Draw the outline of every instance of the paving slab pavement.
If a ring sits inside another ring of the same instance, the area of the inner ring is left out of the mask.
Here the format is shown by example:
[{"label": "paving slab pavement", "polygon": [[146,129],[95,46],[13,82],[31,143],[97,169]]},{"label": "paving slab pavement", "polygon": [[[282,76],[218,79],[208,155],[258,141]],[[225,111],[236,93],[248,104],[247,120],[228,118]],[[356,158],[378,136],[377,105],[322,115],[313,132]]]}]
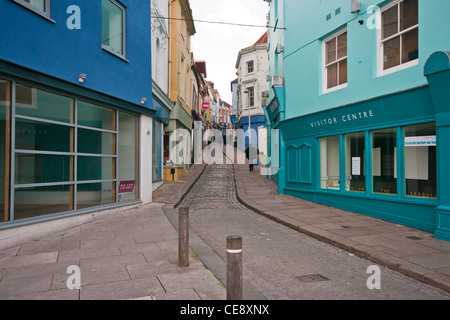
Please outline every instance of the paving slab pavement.
[{"label": "paving slab pavement", "polygon": [[[178,268],[178,233],[166,216],[161,203],[153,203],[129,208],[118,208],[79,224],[64,228],[60,220],[57,224],[60,229],[55,229],[47,234],[39,233],[36,229],[36,236],[33,240],[23,241],[20,237],[14,242],[9,239],[10,246],[0,250],[0,300],[127,300],[131,299],[146,300],[226,300],[226,290],[224,286],[202,262],[194,252],[190,250],[190,265],[186,268]],[[78,267],[81,281],[81,289],[69,289],[78,282],[71,281],[76,274],[69,270],[70,265]],[[51,230],[50,222],[45,222],[45,229]],[[42,224],[35,224],[34,229],[42,228]],[[0,239],[5,236],[0,230]],[[28,231],[34,230],[28,226]]]}]

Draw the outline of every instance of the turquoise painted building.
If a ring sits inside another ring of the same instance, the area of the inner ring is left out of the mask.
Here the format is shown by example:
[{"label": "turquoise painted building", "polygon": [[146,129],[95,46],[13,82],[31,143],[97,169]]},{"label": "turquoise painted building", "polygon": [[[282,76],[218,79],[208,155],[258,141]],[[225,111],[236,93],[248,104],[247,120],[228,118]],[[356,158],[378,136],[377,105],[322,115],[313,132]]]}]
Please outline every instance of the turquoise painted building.
[{"label": "turquoise painted building", "polygon": [[432,232],[436,238],[450,241],[450,116],[450,31],[450,20],[446,17],[450,11],[450,2],[441,0],[364,0],[310,1],[268,0],[270,10],[269,52],[271,83],[270,103],[266,109],[267,124],[273,129],[279,129],[280,170],[274,177],[282,193]]}]

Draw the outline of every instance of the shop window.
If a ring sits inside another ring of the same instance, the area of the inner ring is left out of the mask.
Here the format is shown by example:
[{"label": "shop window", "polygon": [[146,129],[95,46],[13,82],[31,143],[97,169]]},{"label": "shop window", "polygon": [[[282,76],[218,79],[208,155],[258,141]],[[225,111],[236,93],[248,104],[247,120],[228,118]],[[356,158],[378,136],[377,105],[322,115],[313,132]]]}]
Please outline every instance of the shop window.
[{"label": "shop window", "polygon": [[115,159],[111,157],[90,157],[78,156],[77,161],[77,177],[78,181],[103,180],[110,180],[115,178]]},{"label": "shop window", "polygon": [[69,182],[73,180],[71,171],[72,169],[73,157],[69,156],[38,154],[26,154],[16,153],[15,158],[15,185],[24,184],[53,183],[56,182]]},{"label": "shop window", "polygon": [[418,58],[418,0],[403,0],[399,1],[394,1],[394,5],[390,4],[381,13],[382,24],[381,35],[381,44],[380,44],[382,60],[382,69],[381,73],[386,70],[394,71],[399,69],[398,66],[407,67],[416,62]]},{"label": "shop window", "polygon": [[90,130],[78,128],[78,140],[77,147],[78,153],[98,154],[111,155],[115,154],[116,135],[108,132],[103,132],[94,130]]},{"label": "shop window", "polygon": [[115,202],[115,182],[111,182],[102,182],[82,184],[77,184],[77,209],[81,209],[103,205],[111,204]]},{"label": "shop window", "polygon": [[74,100],[70,98],[34,88],[25,85],[17,84],[16,87],[16,106],[15,110],[17,115],[37,118],[65,123],[73,123],[74,113]]},{"label": "shop window", "polygon": [[69,211],[73,209],[73,187],[70,185],[60,185],[56,186],[46,186],[22,188],[16,190],[14,196],[14,219],[19,220],[51,214]]},{"label": "shop window", "polygon": [[324,40],[324,71],[323,75],[324,83],[324,92],[345,87],[347,83],[347,31],[344,29]]},{"label": "shop window", "polygon": [[17,118],[16,121],[16,127],[15,144],[16,150],[63,152],[71,152],[71,142],[73,138],[73,130],[71,127],[50,123],[28,120]]},{"label": "shop window", "polygon": [[333,136],[329,137],[325,137],[320,139],[320,154],[321,184],[321,188],[323,189],[340,190],[340,163],[339,159],[340,149],[339,136]]},{"label": "shop window", "polygon": [[158,121],[154,120],[153,123],[153,132],[152,139],[153,137],[152,150],[152,163],[153,173],[152,175],[153,181],[158,181],[162,180],[161,173],[161,138],[161,123]]},{"label": "shop window", "polygon": [[115,117],[115,112],[114,110],[92,104],[83,101],[77,100],[77,120],[79,125],[102,129],[107,130],[116,130],[115,125],[116,120]]},{"label": "shop window", "polygon": [[372,132],[372,164],[373,186],[373,193],[393,194],[397,194],[397,151],[396,128],[389,128]]},{"label": "shop window", "polygon": [[346,134],[345,139],[346,161],[346,191],[354,191],[365,192],[366,189],[365,184],[365,135],[364,131],[359,133]]},{"label": "shop window", "polygon": [[10,82],[0,79],[0,222],[9,221],[9,200],[10,178],[9,174],[10,152],[10,126],[11,104],[11,86]]},{"label": "shop window", "polygon": [[118,201],[125,201],[138,199],[138,139],[137,135],[138,125],[138,118],[130,114],[119,112],[119,142],[118,146],[119,150],[118,157]]},{"label": "shop window", "polygon": [[[0,80],[0,222],[34,218],[46,215],[111,204],[118,202],[138,199],[138,117],[118,111],[24,85]],[[11,120],[15,125],[15,149],[9,145],[11,140],[10,127]],[[11,92],[15,92],[15,99],[10,99]],[[15,163],[10,164],[11,157]],[[16,102],[14,107],[10,101]],[[13,199],[13,203],[9,203],[9,199]]]},{"label": "shop window", "polygon": [[406,189],[406,196],[426,198],[437,198],[436,177],[437,177],[436,166],[436,127],[434,122],[429,124],[423,124],[405,127],[405,167]]},{"label": "shop window", "polygon": [[125,8],[116,1],[112,0],[102,0],[102,47],[109,51],[122,57],[125,56]]},{"label": "shop window", "polygon": [[14,220],[36,217],[49,214],[74,210],[74,168],[75,164],[74,147],[74,117],[75,99],[20,84],[15,85],[15,143],[14,166]]}]

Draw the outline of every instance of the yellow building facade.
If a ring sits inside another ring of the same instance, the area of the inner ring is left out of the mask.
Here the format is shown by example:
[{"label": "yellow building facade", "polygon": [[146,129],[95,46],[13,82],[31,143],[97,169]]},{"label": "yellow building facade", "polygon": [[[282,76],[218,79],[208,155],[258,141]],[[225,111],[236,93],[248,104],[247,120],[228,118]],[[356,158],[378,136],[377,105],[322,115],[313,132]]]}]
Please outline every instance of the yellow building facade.
[{"label": "yellow building facade", "polygon": [[193,88],[192,84],[195,80],[192,69],[193,59],[193,55],[191,51],[191,38],[196,32],[191,9],[188,0],[169,0],[169,32],[170,36],[169,45],[169,98],[174,103],[174,107],[170,115],[170,121],[169,125],[165,127],[164,145],[165,149],[164,159],[172,162],[171,166],[181,167],[185,169],[189,168],[192,156],[190,135],[193,128],[192,111],[192,106]]}]

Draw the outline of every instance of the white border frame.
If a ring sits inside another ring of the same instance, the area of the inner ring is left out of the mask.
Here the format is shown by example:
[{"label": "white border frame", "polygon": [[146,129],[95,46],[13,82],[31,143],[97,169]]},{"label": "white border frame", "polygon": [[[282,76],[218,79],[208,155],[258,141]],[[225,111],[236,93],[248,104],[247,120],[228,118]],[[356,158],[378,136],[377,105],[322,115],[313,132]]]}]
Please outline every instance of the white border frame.
[{"label": "white border frame", "polygon": [[[245,62],[247,63],[245,63],[246,73],[244,74],[249,75],[254,74],[256,71],[256,65],[255,60],[252,59]],[[249,63],[253,62],[251,63],[253,63],[253,71],[249,72],[248,69],[249,71]]]},{"label": "white border frame", "polygon": [[[406,33],[415,29],[419,29],[420,22],[418,20],[418,24],[407,29],[402,31],[398,31],[395,35],[389,37],[382,42],[382,33],[383,29],[382,22],[382,13],[396,6],[400,7],[399,4],[405,0],[395,0],[380,9],[377,14],[379,15],[380,27],[377,33],[377,76],[380,77],[402,70],[415,66],[419,64],[419,57],[416,59],[405,63],[401,63],[398,65],[385,70],[384,68],[384,57],[383,42],[387,41],[396,37]],[[398,24],[400,20],[400,11],[398,7]]]},{"label": "white border frame", "polygon": [[334,62],[331,64],[340,63],[338,62],[345,60],[343,59],[347,59],[348,62],[348,36],[347,27],[343,27],[343,28],[322,40],[322,92],[323,94],[331,92],[342,89],[348,86],[348,63],[347,66],[347,81],[345,84],[339,85],[336,86],[331,88],[327,88],[327,82],[328,78],[327,76],[326,55],[326,43],[332,39],[337,37],[347,32],[347,56],[344,58],[338,59]]}]

